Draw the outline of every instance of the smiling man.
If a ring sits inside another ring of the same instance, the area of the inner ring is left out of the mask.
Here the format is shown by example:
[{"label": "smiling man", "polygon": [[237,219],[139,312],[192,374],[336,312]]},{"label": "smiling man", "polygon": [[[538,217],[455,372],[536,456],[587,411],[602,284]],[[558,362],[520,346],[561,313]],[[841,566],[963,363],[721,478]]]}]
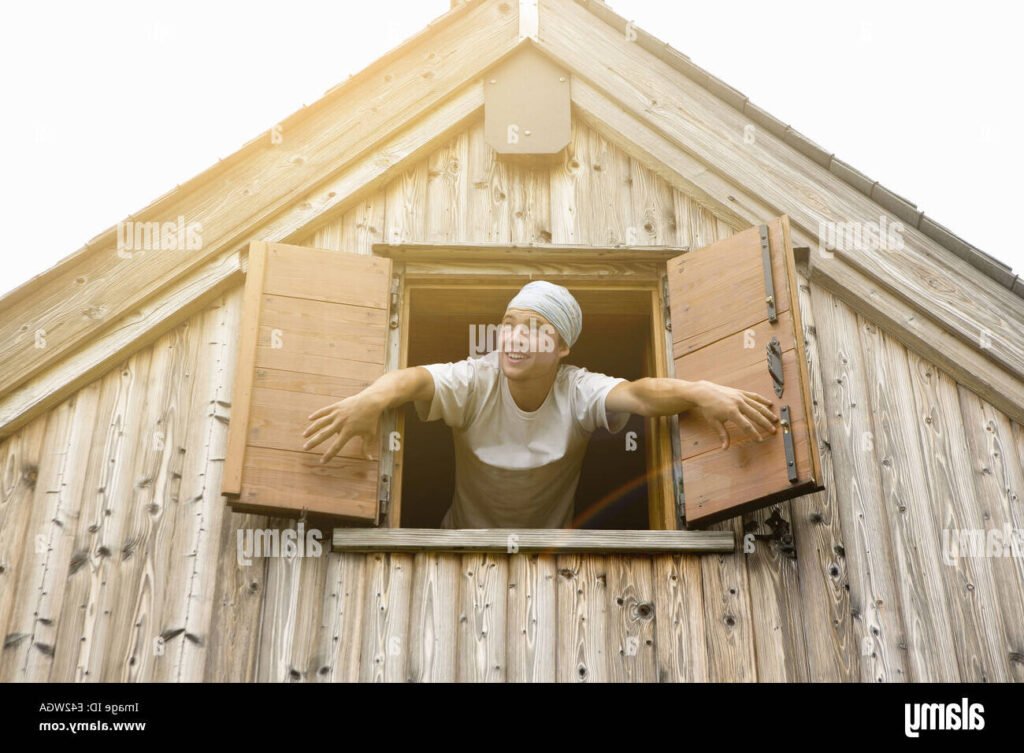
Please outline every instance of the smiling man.
[{"label": "smiling man", "polygon": [[411,401],[422,421],[443,420],[452,430],[456,453],[455,493],[441,524],[442,528],[571,528],[580,469],[590,436],[599,427],[617,434],[633,414],[645,416],[672,415],[694,409],[715,426],[726,449],[730,438],[723,421],[730,420],[760,438],[777,427],[770,400],[758,394],[709,382],[664,378],[646,378],[630,381],[562,363],[581,333],[583,316],[576,300],[565,287],[541,280],[526,284],[508,304],[502,323],[498,350],[459,361],[417,366],[386,373],[361,392],[311,414],[306,450],[337,434],[320,461],[330,460],[352,437],[361,436],[366,447],[374,447],[381,413]]}]

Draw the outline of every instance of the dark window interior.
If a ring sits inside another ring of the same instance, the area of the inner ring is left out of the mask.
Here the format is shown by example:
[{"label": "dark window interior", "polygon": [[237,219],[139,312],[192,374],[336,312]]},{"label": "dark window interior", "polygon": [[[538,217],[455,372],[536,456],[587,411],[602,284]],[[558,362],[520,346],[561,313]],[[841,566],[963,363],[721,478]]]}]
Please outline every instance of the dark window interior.
[{"label": "dark window interior", "polygon": [[[597,529],[649,529],[646,419],[635,414],[617,435],[600,428],[592,434],[583,465],[576,497],[575,528]],[[650,375],[649,356],[651,333],[650,293],[643,291],[597,291],[569,286],[583,311],[583,329],[579,339],[563,363],[585,367],[593,371],[633,380]],[[461,360],[470,354],[470,325],[499,323],[509,301],[520,287],[488,288],[410,288],[410,318],[407,362],[409,366]],[[437,528],[452,499],[455,472],[451,430],[443,421],[421,422],[411,403],[406,405],[401,497],[401,527]],[[635,431],[636,450],[626,451],[626,434]]]}]

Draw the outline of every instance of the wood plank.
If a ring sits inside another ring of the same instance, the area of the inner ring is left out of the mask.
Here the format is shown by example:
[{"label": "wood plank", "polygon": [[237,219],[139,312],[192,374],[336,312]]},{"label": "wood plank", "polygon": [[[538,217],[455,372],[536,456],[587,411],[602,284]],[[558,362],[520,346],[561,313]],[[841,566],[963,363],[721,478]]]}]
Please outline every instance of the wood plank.
[{"label": "wood plank", "polygon": [[320,653],[331,658],[330,671],[320,675],[321,681],[342,682],[358,682],[360,673],[360,657],[362,645],[362,633],[365,617],[367,579],[366,572],[366,556],[361,554],[342,554],[329,554],[330,560],[329,582],[332,587],[324,593],[324,612],[328,617],[324,623],[324,629],[319,640]]},{"label": "wood plank", "polygon": [[[1010,548],[1015,538],[1019,546],[1024,530],[1024,514],[1020,503],[1024,480],[1021,464],[1024,453],[1017,453],[1009,419],[978,396],[961,385],[957,387],[978,509],[981,513],[981,524],[994,543],[1002,545],[995,555],[986,549],[984,558],[978,564],[990,570],[995,586],[994,596],[1000,619],[1000,631],[988,624],[989,633],[995,633],[1004,639],[996,658],[1007,663],[1009,677],[1015,682],[1024,681],[1024,653],[1020,649],[1024,642],[1024,560]],[[1000,531],[997,538],[988,531]]]},{"label": "wood plank", "polygon": [[[189,424],[184,445],[188,448],[182,469],[180,503],[176,509],[171,562],[187,563],[187,567],[173,569],[168,578],[168,594],[163,613],[168,624],[184,629],[183,640],[165,655],[169,660],[161,667],[163,682],[171,675],[178,681],[201,681],[205,674],[208,641],[213,617],[213,600],[220,553],[219,531],[227,512],[220,490],[228,436],[228,410],[232,407],[230,390],[237,369],[236,334],[240,328],[241,291],[236,291],[209,308],[199,322],[201,342],[199,368],[194,370]],[[178,588],[169,584],[180,583]]]},{"label": "wood plank", "polygon": [[609,682],[607,631],[607,579],[606,557],[595,554],[559,554],[557,558],[558,575],[557,582],[558,645],[556,651],[557,670],[556,674],[557,682]]},{"label": "wood plank", "polygon": [[[701,557],[701,572],[704,597],[704,611],[703,616],[706,633],[709,682],[754,682],[758,681],[753,632],[754,616],[751,611],[749,579],[745,563],[738,553]],[[712,524],[709,531],[729,532],[740,538],[742,533],[741,522],[738,517]]]},{"label": "wood plank", "polygon": [[[271,552],[266,558],[266,575],[264,597],[264,607],[260,615],[260,639],[256,670],[257,682],[291,682],[297,674],[290,662],[296,622],[298,618],[298,602],[302,586],[303,558],[280,556],[280,552]],[[273,541],[272,536],[280,540],[284,531],[294,527],[294,520],[286,517],[269,516],[261,541]]]},{"label": "wood plank", "polygon": [[855,638],[847,570],[846,547],[840,521],[840,495],[833,468],[833,461],[824,400],[818,334],[811,297],[818,293],[799,270],[797,287],[803,323],[803,334],[809,366],[809,397],[819,445],[824,490],[800,498],[799,502],[791,502],[791,525],[796,549],[800,595],[799,609],[805,628],[804,635],[810,682],[847,682],[860,681],[860,644]]},{"label": "wood plank", "polygon": [[409,678],[409,634],[414,555],[394,552],[367,555],[366,573],[367,581],[365,615],[362,632],[362,645],[360,663],[360,682],[407,682]]},{"label": "wood plank", "polygon": [[47,369],[0,397],[0,437],[8,436],[30,421],[46,412],[119,365],[123,361],[208,306],[222,294],[242,283],[247,264],[240,251],[235,251],[217,258],[166,288],[95,336],[76,351],[67,355]]},{"label": "wood plank", "polygon": [[[56,635],[52,665],[47,682],[74,682],[76,678],[80,645],[87,613],[93,567],[99,563],[97,539],[103,512],[102,478],[108,466],[106,453],[109,449],[111,440],[120,430],[118,423],[112,419],[121,374],[119,369],[107,374],[87,389],[99,389],[99,402],[90,435],[82,441],[88,460],[75,483],[82,483],[79,492],[83,497],[76,521],[69,526],[74,537],[72,558],[68,564],[67,580],[60,592],[64,606],[55,625]],[[0,536],[7,522],[0,518]]]},{"label": "wood plank", "polygon": [[902,577],[896,580],[903,621],[907,631],[905,646],[911,682],[961,682],[957,658],[971,655],[981,637],[962,624],[953,629],[947,595],[956,593],[956,583],[951,568],[943,566],[940,552],[942,523],[940,501],[930,497],[913,401],[908,399],[913,393],[905,348],[874,325],[857,316],[867,389],[865,396],[871,407],[873,430],[868,440],[876,446],[884,503],[883,510],[888,518],[895,567]]},{"label": "wood plank", "polygon": [[836,488],[843,491],[842,503],[837,506],[844,538],[844,550],[854,628],[852,636],[860,656],[860,682],[900,682],[909,680],[905,653],[901,647],[906,635],[900,616],[893,560],[875,449],[866,440],[871,434],[870,405],[862,362],[862,350],[854,314],[826,290],[815,288],[813,301],[823,385],[829,385],[822,393],[828,424],[828,441],[831,449]]},{"label": "wood plank", "polygon": [[12,624],[12,616],[21,583],[31,577],[26,572],[30,555],[27,549],[35,546],[29,527],[34,508],[35,490],[38,484],[40,464],[44,460],[43,449],[46,436],[46,420],[37,419],[27,425],[18,433],[4,440],[2,476],[3,482],[0,486],[0,562],[4,563],[0,578],[5,598],[0,599],[0,628],[4,638],[3,649],[0,653],[0,677],[17,672],[16,652],[10,651],[29,639],[31,633],[19,629],[19,624]]},{"label": "wood plank", "polygon": [[734,552],[736,535],[730,531],[664,531],[573,529],[461,529],[455,530],[400,528],[380,529],[335,527],[333,537],[333,551],[396,552],[411,552],[426,550],[464,552],[471,551],[499,553],[508,551],[510,536],[514,536],[519,552],[600,553],[612,551],[622,553],[703,553]]},{"label": "wood plank", "polygon": [[[301,501],[302,508],[310,512],[334,515],[355,521],[374,520],[377,508],[377,461],[337,456],[323,465],[314,453],[293,452],[250,446],[246,454],[246,460],[243,470],[243,485],[240,497],[230,499],[229,504],[233,510],[254,512],[259,508],[297,514],[296,502]],[[286,490],[294,490],[293,496]]]},{"label": "wood plank", "polygon": [[744,547],[750,591],[750,599],[756,662],[756,675],[758,682],[807,682],[809,675],[807,642],[800,587],[798,562],[791,531],[794,512],[806,509],[807,497],[798,497],[770,507],[756,510],[744,518],[744,536],[751,534],[769,536],[784,530],[791,538],[767,539],[753,538],[751,549]]},{"label": "wood plank", "polygon": [[607,629],[609,678],[610,682],[656,682],[657,678],[655,636],[655,619],[656,605],[651,556],[614,554],[607,557],[607,586],[606,590],[608,621]]},{"label": "wood plank", "polygon": [[1024,380],[984,358],[979,358],[975,348],[964,343],[943,326],[920,314],[917,310],[847,264],[822,265],[810,254],[810,280],[815,284],[826,288],[834,295],[863,316],[879,325],[910,349],[932,362],[1016,421],[1024,421]]},{"label": "wood plank", "polygon": [[261,613],[265,597],[267,558],[247,564],[238,560],[238,533],[268,527],[267,515],[249,515],[227,510],[219,532],[220,539],[213,613],[203,678],[203,682],[256,682],[260,643]]},{"label": "wood plank", "polygon": [[658,682],[708,682],[708,661],[704,613],[701,558],[694,556],[659,554],[653,557],[653,574],[655,590],[655,641]]},{"label": "wood plank", "polygon": [[509,555],[509,571],[507,611],[506,658],[508,682],[556,682],[557,622],[557,556],[550,553],[517,553]]},{"label": "wood plank", "polygon": [[386,243],[373,244],[373,250],[375,254],[412,263],[439,262],[447,264],[465,262],[476,264],[483,261],[502,263],[561,263],[584,264],[620,262],[648,262],[654,264],[663,263],[689,250],[687,246],[667,245],[633,245],[629,247],[610,245],[592,245],[533,243],[527,245],[515,243],[502,244],[441,242],[437,243],[418,243],[405,242],[396,244]]},{"label": "wood plank", "polygon": [[[96,489],[101,498],[101,512],[94,521],[97,531],[89,569],[91,582],[84,610],[86,615],[79,642],[75,682],[119,682],[127,657],[110,655],[111,638],[124,616],[125,603],[121,591],[124,573],[135,563],[125,564],[131,551],[132,516],[137,497],[135,484],[139,478],[134,460],[141,449],[136,438],[144,435],[145,408],[149,392],[149,377],[153,354],[151,347],[134,355],[117,373],[118,384],[114,410],[109,422],[119,430],[110,432],[104,451],[103,474]],[[166,636],[166,640],[185,639],[180,635]]]},{"label": "wood plank", "polygon": [[[77,400],[70,399],[48,415],[30,516],[24,532],[26,539],[18,569],[18,585],[3,597],[13,602],[7,631],[20,637],[15,643],[5,640],[2,682],[40,682],[47,678],[52,663],[55,635],[55,624],[60,612],[59,576],[66,572],[61,566],[60,559],[70,560],[70,549],[61,529],[74,518],[81,500],[67,499],[63,486],[73,480],[65,476],[69,456],[74,455],[74,447],[69,443],[75,438],[81,440],[81,433],[76,434],[75,417],[78,410],[90,412],[92,400],[85,396],[79,409]],[[46,589],[59,590],[53,599]],[[85,427],[79,422],[79,433]],[[71,459],[72,466],[78,461]]]},{"label": "wood plank", "polygon": [[509,571],[508,558],[505,554],[485,552],[462,554],[461,559],[462,574],[459,599],[456,603],[458,612],[458,643],[456,681],[477,683],[505,682],[507,677],[506,652],[507,608]]},{"label": "wood plank", "polygon": [[409,650],[410,682],[455,682],[457,674],[457,652],[459,629],[460,588],[462,581],[462,557],[456,554],[419,552],[414,555],[414,568],[412,598],[410,617],[410,646]]}]

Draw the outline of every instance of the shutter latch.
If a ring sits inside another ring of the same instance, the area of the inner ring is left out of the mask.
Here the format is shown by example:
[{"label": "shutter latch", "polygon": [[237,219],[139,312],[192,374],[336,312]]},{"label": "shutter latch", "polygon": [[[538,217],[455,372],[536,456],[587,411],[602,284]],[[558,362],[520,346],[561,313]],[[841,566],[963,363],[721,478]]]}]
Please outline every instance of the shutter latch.
[{"label": "shutter latch", "polygon": [[779,397],[783,395],[784,381],[781,346],[777,338],[774,335],[766,347],[767,355],[768,367],[774,386],[775,394]]}]

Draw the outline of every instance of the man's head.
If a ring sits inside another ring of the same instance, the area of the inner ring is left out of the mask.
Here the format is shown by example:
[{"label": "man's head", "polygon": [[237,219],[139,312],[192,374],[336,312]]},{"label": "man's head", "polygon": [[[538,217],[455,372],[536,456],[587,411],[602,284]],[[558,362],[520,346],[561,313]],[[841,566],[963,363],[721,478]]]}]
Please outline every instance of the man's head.
[{"label": "man's head", "polygon": [[565,287],[544,281],[533,281],[524,286],[509,303],[504,316],[500,347],[502,368],[508,378],[529,378],[556,371],[562,358],[566,356],[578,338],[582,327],[582,313],[576,300]]}]

